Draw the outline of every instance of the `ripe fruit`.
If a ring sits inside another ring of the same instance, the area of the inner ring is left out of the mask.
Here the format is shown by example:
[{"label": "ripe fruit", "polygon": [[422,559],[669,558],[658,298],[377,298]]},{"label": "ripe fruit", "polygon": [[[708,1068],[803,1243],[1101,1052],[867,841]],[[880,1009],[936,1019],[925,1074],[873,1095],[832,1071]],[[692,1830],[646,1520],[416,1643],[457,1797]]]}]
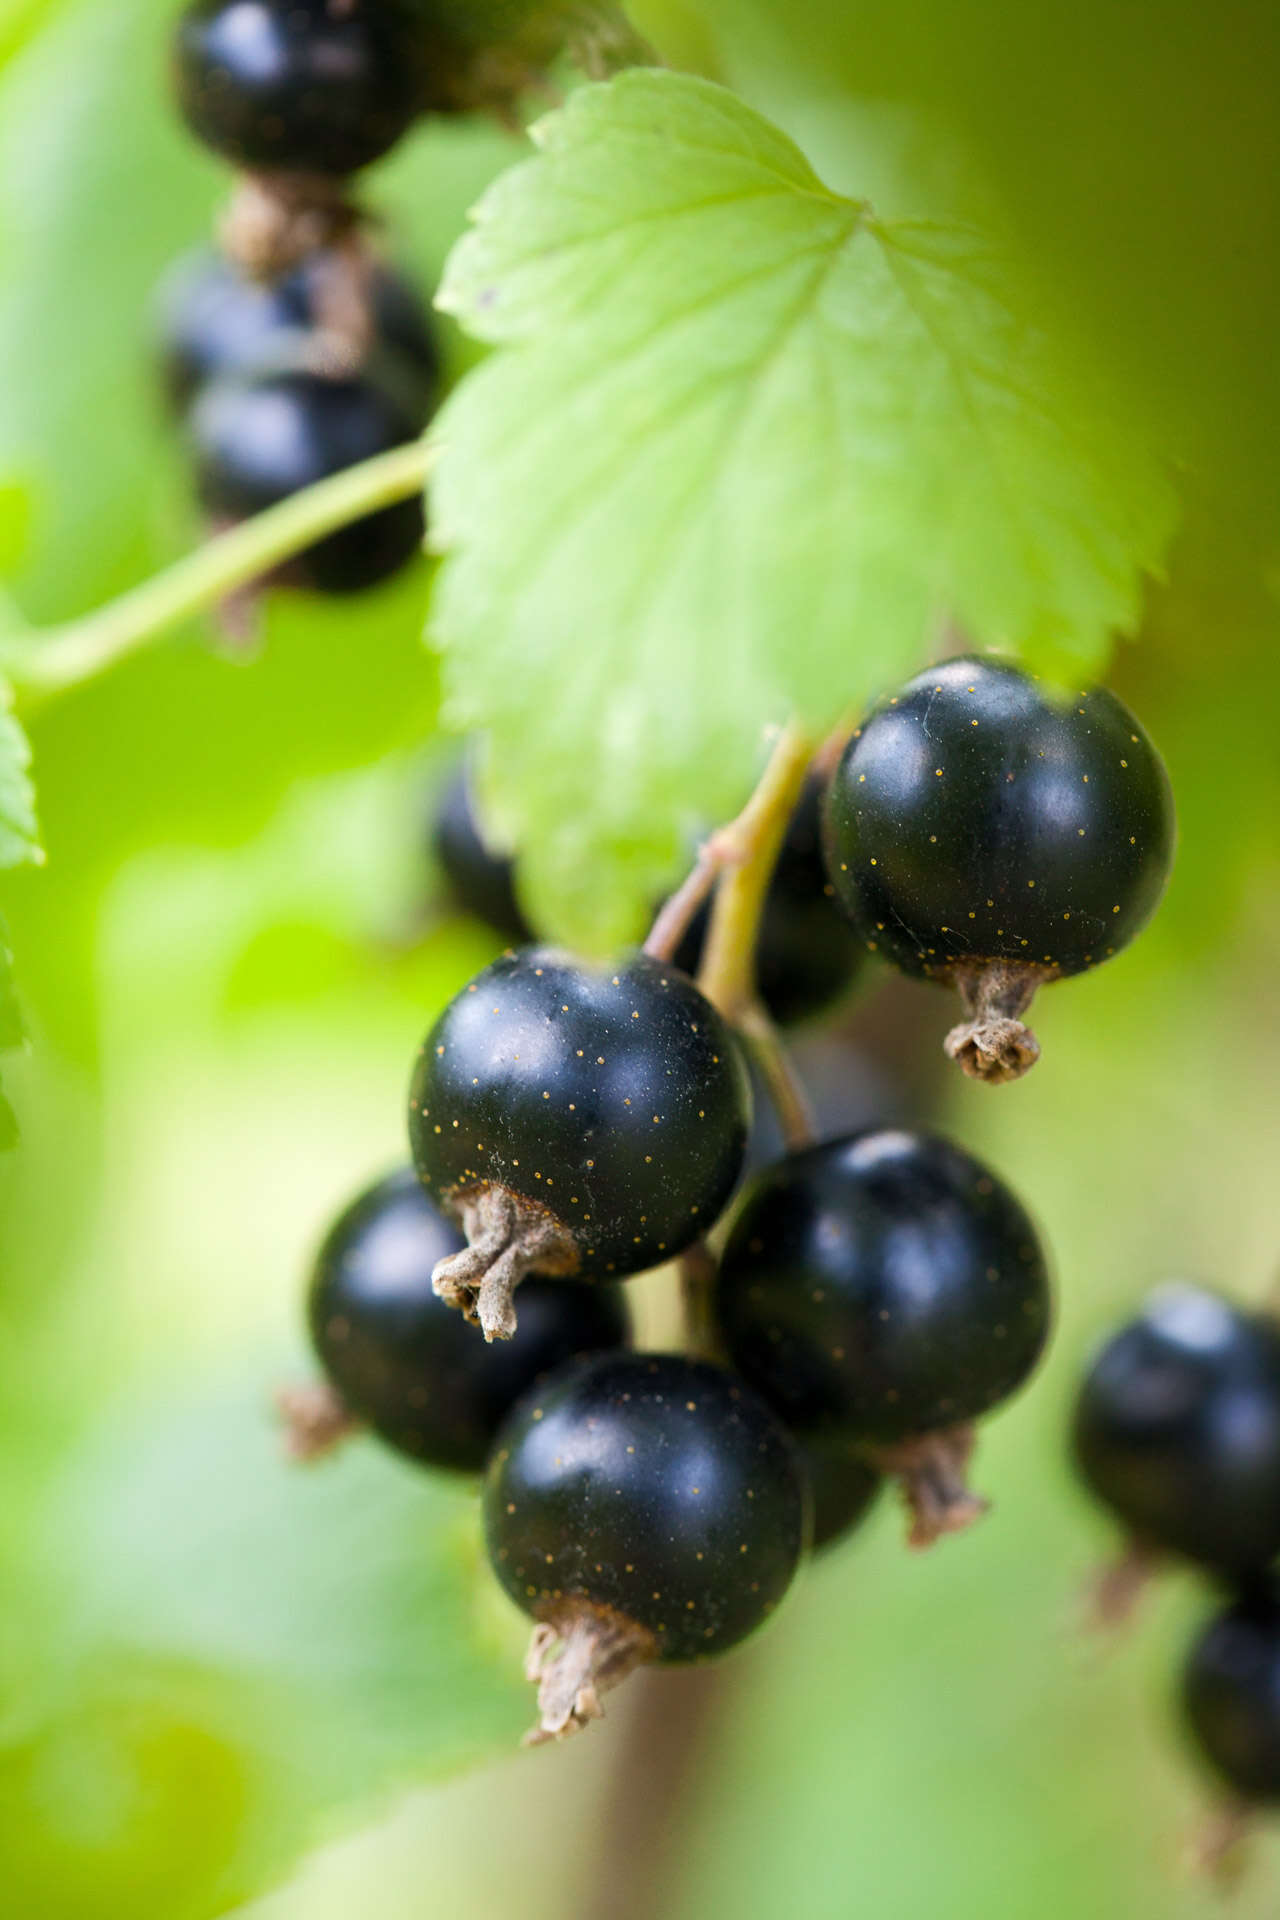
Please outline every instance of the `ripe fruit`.
[{"label": "ripe fruit", "polygon": [[807,1493],[793,1444],[782,1426],[750,1390],[720,1368],[684,1357],[608,1354],[572,1363],[518,1403],[499,1435],[483,1490],[486,1537],[492,1564],[508,1595],[539,1624],[532,1640],[528,1676],[540,1682],[538,1741],[572,1733],[600,1714],[598,1695],[644,1661],[690,1662],[726,1651],[761,1624],[787,1591],[807,1539]]},{"label": "ripe fruit", "polygon": [[835,1443],[808,1442],[800,1448],[802,1466],[810,1489],[813,1512],[812,1547],[816,1551],[834,1543],[859,1525],[871,1508],[882,1484],[882,1477],[849,1442]]},{"label": "ripe fruit", "polygon": [[[200,500],[213,516],[235,521],[261,511],[318,480],[416,438],[419,423],[375,383],[364,377],[328,378],[312,372],[294,371],[225,378],[204,389],[191,413]],[[365,590],[395,572],[420,550],[424,529],[422,504],[415,497],[378,510],[321,539],[295,558],[281,578],[328,594]]]},{"label": "ripe fruit", "polygon": [[550,1281],[529,1281],[522,1295],[519,1336],[496,1349],[474,1339],[459,1316],[434,1295],[430,1278],[436,1261],[458,1251],[465,1242],[427,1198],[412,1170],[405,1167],[368,1189],[335,1221],[317,1257],[307,1311],[314,1348],[345,1408],[399,1451],[430,1466],[480,1473],[495,1433],[516,1399],[541,1376],[577,1354],[625,1345],[630,1322],[618,1288],[588,1288]]},{"label": "ripe fruit", "polygon": [[[756,951],[756,974],[761,997],[774,1020],[785,1025],[809,1019],[826,1010],[849,990],[862,964],[861,940],[837,906],[822,854],[820,813],[825,784],[811,775],[789,825],[761,914]],[[697,973],[711,910],[705,905],[690,925],[675,955],[676,963],[692,976]]]},{"label": "ripe fruit", "polygon": [[483,840],[472,804],[470,783],[464,766],[447,782],[436,803],[431,826],[432,845],[454,900],[461,909],[484,922],[513,944],[524,945],[533,938],[519,905],[514,888],[514,862],[507,856],[491,851]]},{"label": "ripe fruit", "polygon": [[409,1137],[419,1177],[442,1205],[462,1221],[470,1247],[435,1269],[441,1294],[482,1326],[487,1339],[510,1337],[516,1325],[511,1292],[528,1271],[583,1279],[626,1278],[674,1256],[713,1225],[739,1177],[750,1120],[749,1085],[732,1032],[694,985],[675,968],[637,954],[614,969],[587,964],[547,948],[531,948],[497,959],[446,1008],[420,1051],[411,1086]]},{"label": "ripe fruit", "polygon": [[174,47],[175,81],[181,113],[193,133],[236,166],[264,171],[344,176],[376,160],[396,143],[420,110],[413,35],[394,0],[221,0],[196,0],[179,19]]},{"label": "ripe fruit", "polygon": [[[317,328],[324,326],[330,287],[345,265],[332,250],[320,249],[308,255],[296,269],[265,285],[244,276],[220,253],[205,249],[180,261],[164,281],[159,296],[161,347],[167,389],[175,408],[184,408],[204,384],[223,375],[278,370],[300,363]],[[425,417],[434,403],[440,368],[439,352],[427,311],[411,281],[380,261],[371,265],[368,287],[375,353],[393,355],[404,378],[413,383],[413,404]]]},{"label": "ripe fruit", "polygon": [[1261,1586],[1212,1619],[1193,1645],[1184,1672],[1184,1707],[1197,1745],[1234,1793],[1251,1802],[1280,1801],[1280,1606],[1273,1591]]},{"label": "ripe fruit", "polygon": [[1172,798],[1162,761],[1132,715],[1105,689],[1059,697],[1013,665],[966,655],[920,674],[876,707],[851,739],[831,782],[825,813],[827,860],[837,895],[872,948],[905,972],[957,987],[969,1018],[947,1036],[947,1050],[971,1076],[996,1082],[1019,1077],[1038,1058],[1038,1043],[1020,1020],[1039,985],[1098,965],[1129,942],[1153,913],[1169,873],[1175,840]]},{"label": "ripe fruit", "polygon": [[760,1175],[748,1190],[726,1246],[717,1281],[716,1314],[729,1358],[803,1442],[853,1444],[880,1470],[900,1476],[914,1519],[912,1543],[919,1546],[969,1523],[982,1509],[962,1481],[975,1419],[1009,1397],[1031,1372],[1045,1344],[1050,1318],[1049,1278],[1034,1228],[1018,1201],[981,1163],[944,1139],[899,1131],[862,1133],[795,1153]]},{"label": "ripe fruit", "polygon": [[1155,1292],[1137,1317],[1110,1340],[1094,1361],[1081,1388],[1075,1411],[1074,1448],[1077,1465],[1091,1491],[1115,1513],[1141,1548],[1167,1551],[1231,1574],[1265,1568],[1280,1551],[1280,1333],[1264,1315],[1246,1313],[1199,1287],[1175,1286]]}]

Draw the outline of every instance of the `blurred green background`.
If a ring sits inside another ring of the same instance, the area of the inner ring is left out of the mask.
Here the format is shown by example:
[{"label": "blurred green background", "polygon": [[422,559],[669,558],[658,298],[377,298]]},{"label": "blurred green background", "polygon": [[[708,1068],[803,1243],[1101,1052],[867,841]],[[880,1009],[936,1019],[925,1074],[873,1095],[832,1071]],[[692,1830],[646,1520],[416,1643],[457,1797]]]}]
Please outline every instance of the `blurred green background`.
[{"label": "blurred green background", "polygon": [[[1071,1485],[1062,1457],[1065,1409],[1087,1345],[1157,1279],[1188,1274],[1257,1300],[1276,1282],[1280,754],[1277,285],[1280,250],[1280,16],[1268,5],[1049,6],[1019,13],[986,0],[652,2],[633,12],[665,56],[725,79],[789,127],[835,184],[924,215],[983,205],[1133,393],[1181,481],[1188,513],[1170,571],[1112,677],[1167,754],[1182,821],[1177,875],[1153,928],[1112,966],[1043,997],[1043,1065],[1018,1091],[996,1095],[931,1072],[946,1008],[929,990],[869,984],[849,1020],[913,1108],[992,1159],[1040,1217],[1057,1266],[1062,1314],[1051,1358],[1031,1389],[983,1433],[976,1480],[997,1502],[990,1522],[922,1559],[905,1554],[893,1506],[808,1575],[774,1628],[705,1676],[641,1676],[586,1740],[520,1756],[522,1625],[486,1580],[467,1491],[428,1480],[362,1442],[310,1477],[285,1469],[267,1406],[273,1383],[306,1370],[298,1309],[310,1249],[353,1188],[402,1156],[402,1087],[420,1031],[490,950],[480,929],[424,912],[424,794],[454,748],[436,737],[434,667],[419,641],[430,569],[354,606],[273,602],[259,658],[227,660],[195,632],[30,716],[49,863],[3,889],[33,1040],[7,1072],[24,1142],[0,1170],[0,1856],[22,1920],[194,1920],[235,1910],[256,1920],[581,1915],[908,1916],[1195,1916],[1215,1904],[1179,1867],[1205,1784],[1181,1743],[1171,1698],[1180,1646],[1209,1599],[1180,1576],[1163,1583],[1127,1641],[1103,1648],[1078,1634],[1079,1586],[1111,1539]],[[203,236],[226,180],[171,124],[163,79],[170,0],[13,0],[0,10],[0,457],[13,602],[38,622],[87,609],[185,548],[196,533],[180,465],[148,382],[146,301],[167,261]],[[523,147],[518,136],[467,124],[420,133],[370,183],[391,247],[431,284],[479,189]],[[1273,1915],[1280,1849],[1264,1839],[1237,1912]]]}]

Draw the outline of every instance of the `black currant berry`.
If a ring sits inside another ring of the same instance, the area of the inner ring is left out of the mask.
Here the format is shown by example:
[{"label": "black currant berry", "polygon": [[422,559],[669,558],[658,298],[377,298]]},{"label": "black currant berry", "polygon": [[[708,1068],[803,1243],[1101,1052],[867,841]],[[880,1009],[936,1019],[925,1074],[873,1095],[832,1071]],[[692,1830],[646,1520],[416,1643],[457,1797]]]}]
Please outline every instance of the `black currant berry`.
[{"label": "black currant berry", "polygon": [[[825,1012],[849,990],[862,964],[862,940],[837,906],[822,851],[821,812],[825,783],[811,775],[789,826],[769,888],[759,924],[755,961],[759,993],[773,1020],[788,1026]],[[675,954],[676,963],[692,976],[697,972],[710,918],[710,906],[704,906],[692,921]]]},{"label": "black currant berry", "polygon": [[857,1527],[868,1513],[882,1485],[882,1477],[856,1446],[847,1441],[822,1443],[809,1441],[799,1447],[802,1466],[810,1490],[813,1516],[812,1547],[816,1551],[836,1542]]},{"label": "black currant berry", "polygon": [[914,1517],[913,1544],[923,1545],[968,1523],[983,1509],[962,1481],[976,1419],[1009,1397],[1029,1375],[1045,1345],[1051,1316],[1048,1274],[1035,1229],[1014,1196],[977,1160],[940,1137],[896,1131],[858,1134],[793,1154],[759,1176],[748,1189],[723,1255],[717,1284],[716,1317],[729,1358],[804,1443],[852,1443],[880,1470],[900,1476]]},{"label": "black currant berry", "polygon": [[[221,254],[207,249],[179,262],[160,289],[160,344],[167,390],[176,409],[184,409],[203,385],[223,375],[263,372],[298,364],[316,329],[324,325],[329,289],[348,268],[336,252],[320,248],[287,274],[267,284],[248,278]],[[414,389],[414,404],[426,418],[434,403],[440,375],[440,355],[425,305],[408,279],[383,263],[371,266],[368,283],[374,349],[393,354]]]},{"label": "black currant berry", "polygon": [[470,1247],[437,1267],[436,1286],[494,1339],[514,1332],[513,1288],[530,1271],[585,1279],[624,1278],[670,1259],[711,1227],[727,1201],[741,1169],[750,1120],[750,1087],[733,1034],[693,983],[673,967],[637,954],[616,968],[596,967],[550,949],[533,948],[497,959],[446,1008],[421,1049],[412,1080],[409,1125],[414,1163],[427,1189],[463,1222]]},{"label": "black currant berry", "polygon": [[493,851],[484,842],[475,814],[467,770],[463,767],[446,783],[434,806],[431,823],[431,844],[455,904],[515,945],[524,945],[533,938],[516,897],[512,858]]},{"label": "black currant berry", "polygon": [[1212,1293],[1187,1285],[1157,1290],[1139,1316],[1108,1342],[1094,1361],[1081,1387],[1073,1420],[1076,1464],[1090,1489],[1118,1517],[1142,1550],[1171,1553],[1238,1576],[1267,1566],[1280,1552],[1280,1333],[1266,1316],[1242,1311]]},{"label": "black currant berry", "polygon": [[335,1222],[318,1255],[309,1295],[308,1316],[314,1348],[343,1407],[353,1419],[366,1423],[397,1450],[430,1466],[481,1473],[494,1437],[514,1402],[542,1376],[575,1355],[626,1345],[630,1322],[619,1288],[530,1280],[522,1293],[519,1333],[512,1341],[493,1348],[475,1339],[459,1316],[434,1295],[431,1278],[434,1265],[466,1244],[426,1196],[412,1169],[399,1170],[364,1192]]},{"label": "black currant berry", "polygon": [[920,674],[874,708],[850,741],[831,782],[825,816],[827,859],[836,894],[872,948],[905,972],[957,987],[969,1018],[947,1036],[947,1050],[971,1076],[996,1082],[1018,1078],[1038,1057],[1038,1044],[1020,1020],[1040,984],[1096,966],[1126,945],[1150,919],[1168,878],[1174,846],[1173,804],[1163,763],[1135,719],[1108,690],[1058,696],[1013,665],[966,655]]},{"label": "black currant berry", "polygon": [[[190,414],[201,502],[214,517],[231,521],[246,518],[323,478],[417,437],[419,423],[376,384],[365,377],[329,378],[305,370],[225,378],[204,389]],[[389,577],[421,550],[424,528],[422,502],[416,497],[377,510],[325,537],[296,557],[281,578],[331,595],[363,590]]]},{"label": "black currant berry", "polygon": [[538,1680],[541,1721],[533,1741],[571,1734],[600,1713],[598,1695],[644,1661],[691,1662],[724,1652],[760,1625],[784,1596],[806,1544],[808,1495],[794,1445],[783,1427],[751,1391],[718,1367],[683,1357],[612,1354],[570,1364],[519,1402],[499,1434],[484,1487],[484,1519],[490,1557],[503,1588],[539,1624],[530,1650],[529,1677]]},{"label": "black currant berry", "polygon": [[1214,1618],[1195,1641],[1185,1667],[1183,1687],[1185,1709],[1196,1744],[1230,1788],[1247,1803],[1280,1802],[1280,1606],[1274,1593],[1260,1587]]},{"label": "black currant berry", "polygon": [[180,108],[189,129],[214,150],[239,167],[269,172],[344,176],[376,160],[395,144],[418,114],[420,101],[413,36],[405,15],[394,0],[198,0],[181,15],[175,38],[175,81]]}]

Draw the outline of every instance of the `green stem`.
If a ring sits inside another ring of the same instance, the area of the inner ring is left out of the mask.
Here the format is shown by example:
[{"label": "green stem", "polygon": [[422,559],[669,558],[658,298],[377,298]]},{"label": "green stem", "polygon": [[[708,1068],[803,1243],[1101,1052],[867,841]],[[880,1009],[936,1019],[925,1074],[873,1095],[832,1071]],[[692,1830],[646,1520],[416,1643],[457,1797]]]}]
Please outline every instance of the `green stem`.
[{"label": "green stem", "polygon": [[85,617],[57,626],[29,631],[0,639],[0,668],[10,676],[20,700],[39,699],[68,689],[105,671],[269,572],[320,538],[372,512],[410,497],[422,488],[439,452],[438,444],[425,439],[399,447],[335,474],[213,538],[165,571]]},{"label": "green stem", "polygon": [[[645,948],[655,958],[669,960],[693,916],[713,886],[717,888],[697,983],[739,1033],[758,1061],[790,1147],[803,1145],[813,1138],[807,1100],[776,1031],[760,1003],[756,987],[755,954],[760,918],[783,839],[799,798],[814,749],[814,742],[793,722],[780,733],[760,781],[742,813],[708,839],[689,878],[660,912]],[[716,1259],[701,1242],[678,1261],[686,1350],[704,1354],[715,1350],[711,1301]]]},{"label": "green stem", "polygon": [[761,1002],[757,999],[742,1009],[738,1021],[738,1030],[754,1057],[779,1120],[785,1145],[789,1151],[796,1151],[813,1144],[815,1136],[815,1120],[809,1097],[775,1026]]},{"label": "green stem", "polygon": [[699,986],[726,1019],[736,1024],[746,1010],[756,1005],[755,950],[759,920],[787,826],[799,799],[815,746],[811,738],[792,722],[780,733],[762,777],[744,811],[717,839],[725,843],[721,860],[724,870],[718,887],[699,974]]}]

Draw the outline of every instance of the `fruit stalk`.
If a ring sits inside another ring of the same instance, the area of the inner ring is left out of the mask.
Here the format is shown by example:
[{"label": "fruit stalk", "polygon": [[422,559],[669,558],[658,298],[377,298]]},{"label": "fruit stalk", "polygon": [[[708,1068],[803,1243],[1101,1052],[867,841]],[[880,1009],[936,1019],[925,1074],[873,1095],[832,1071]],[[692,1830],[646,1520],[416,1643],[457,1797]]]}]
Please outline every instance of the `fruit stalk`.
[{"label": "fruit stalk", "polygon": [[761,914],[787,826],[799,800],[814,750],[814,741],[792,721],[779,735],[762,778],[741,816],[721,836],[730,846],[715,898],[698,985],[743,1037],[764,1079],[791,1150],[811,1143],[814,1125],[807,1097],[776,1029],[758,996],[755,955]]},{"label": "fruit stalk", "polygon": [[762,776],[744,811],[715,838],[721,872],[697,984],[729,1022],[740,1026],[744,1012],[756,1006],[755,946],[760,916],[786,828],[799,799],[815,743],[795,722],[789,723],[778,736]]},{"label": "fruit stalk", "polygon": [[7,638],[0,647],[0,666],[12,679],[21,704],[27,705],[96,677],[294,556],[318,539],[378,509],[409,498],[423,486],[438,457],[439,443],[424,439],[395,448],[327,478],[214,538],[163,572],[81,619],[45,629],[34,629]]},{"label": "fruit stalk", "polygon": [[[708,838],[691,873],[659,912],[644,948],[653,959],[669,960],[708,894],[717,889],[698,979],[698,986],[738,1032],[755,1059],[775,1105],[788,1146],[795,1148],[813,1140],[813,1126],[808,1100],[778,1034],[756,992],[755,953],[761,913],[786,830],[800,796],[814,749],[813,740],[793,721],[779,733],[759,783],[741,814]],[[711,1322],[710,1293],[715,1267],[700,1246],[678,1263],[687,1349],[695,1354],[707,1351]]]}]

